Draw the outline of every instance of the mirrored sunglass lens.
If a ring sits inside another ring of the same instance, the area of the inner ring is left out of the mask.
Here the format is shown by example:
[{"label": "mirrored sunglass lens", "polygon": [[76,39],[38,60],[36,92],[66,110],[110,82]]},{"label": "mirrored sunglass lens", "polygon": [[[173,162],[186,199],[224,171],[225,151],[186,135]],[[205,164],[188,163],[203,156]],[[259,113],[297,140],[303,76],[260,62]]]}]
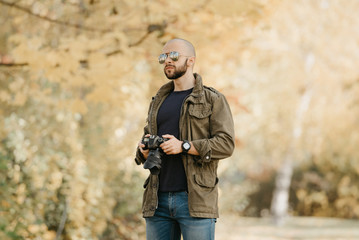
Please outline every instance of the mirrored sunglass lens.
[{"label": "mirrored sunglass lens", "polygon": [[158,58],[160,64],[163,64],[165,61],[167,57],[167,55],[165,54],[161,54]]},{"label": "mirrored sunglass lens", "polygon": [[177,61],[179,58],[179,53],[174,51],[172,53],[171,51],[169,56],[173,61]]}]

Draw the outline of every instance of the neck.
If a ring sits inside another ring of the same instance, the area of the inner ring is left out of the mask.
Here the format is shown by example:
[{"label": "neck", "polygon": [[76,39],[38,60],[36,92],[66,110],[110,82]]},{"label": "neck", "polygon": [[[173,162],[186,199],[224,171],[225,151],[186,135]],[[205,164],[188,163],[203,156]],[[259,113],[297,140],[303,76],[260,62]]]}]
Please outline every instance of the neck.
[{"label": "neck", "polygon": [[173,80],[174,84],[174,91],[182,91],[190,89],[194,87],[195,83],[195,78],[192,72],[191,71],[187,71],[182,77]]}]

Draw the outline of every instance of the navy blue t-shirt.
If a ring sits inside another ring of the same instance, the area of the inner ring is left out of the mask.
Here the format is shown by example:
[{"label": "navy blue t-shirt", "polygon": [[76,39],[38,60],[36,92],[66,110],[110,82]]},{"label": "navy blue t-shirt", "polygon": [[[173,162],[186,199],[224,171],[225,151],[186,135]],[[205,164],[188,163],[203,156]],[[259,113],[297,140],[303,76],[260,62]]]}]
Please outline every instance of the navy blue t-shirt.
[{"label": "navy blue t-shirt", "polygon": [[[182,91],[174,91],[168,95],[160,107],[157,117],[158,136],[169,134],[174,136],[180,140],[179,131],[179,121],[181,113],[182,105],[185,99],[192,91],[192,89]],[[161,170],[159,176],[160,184],[158,189],[162,192],[168,192],[187,191],[187,180],[181,156],[181,154],[169,155],[163,154],[162,161]]]}]

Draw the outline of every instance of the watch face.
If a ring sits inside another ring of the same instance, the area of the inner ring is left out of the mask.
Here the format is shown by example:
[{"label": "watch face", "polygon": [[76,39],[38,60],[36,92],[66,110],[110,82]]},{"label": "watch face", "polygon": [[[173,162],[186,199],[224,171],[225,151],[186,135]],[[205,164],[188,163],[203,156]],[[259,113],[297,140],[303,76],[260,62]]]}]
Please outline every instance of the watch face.
[{"label": "watch face", "polygon": [[186,141],[183,145],[184,149],[189,150],[190,148],[190,144],[187,142]]}]

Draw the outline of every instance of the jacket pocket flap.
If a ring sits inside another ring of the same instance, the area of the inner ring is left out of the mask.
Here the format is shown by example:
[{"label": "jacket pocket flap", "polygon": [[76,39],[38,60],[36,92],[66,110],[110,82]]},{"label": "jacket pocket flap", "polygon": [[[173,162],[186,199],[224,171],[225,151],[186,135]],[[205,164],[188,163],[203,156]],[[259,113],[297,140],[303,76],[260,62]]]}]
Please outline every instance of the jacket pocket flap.
[{"label": "jacket pocket flap", "polygon": [[197,105],[190,105],[188,110],[190,115],[195,117],[198,118],[205,118],[211,115],[212,113],[212,111],[210,107],[209,106]]},{"label": "jacket pocket flap", "polygon": [[216,176],[215,178],[211,177],[205,177],[202,175],[196,175],[198,174],[194,175],[195,182],[200,186],[210,188],[216,187],[214,186],[218,183],[218,179]]}]

